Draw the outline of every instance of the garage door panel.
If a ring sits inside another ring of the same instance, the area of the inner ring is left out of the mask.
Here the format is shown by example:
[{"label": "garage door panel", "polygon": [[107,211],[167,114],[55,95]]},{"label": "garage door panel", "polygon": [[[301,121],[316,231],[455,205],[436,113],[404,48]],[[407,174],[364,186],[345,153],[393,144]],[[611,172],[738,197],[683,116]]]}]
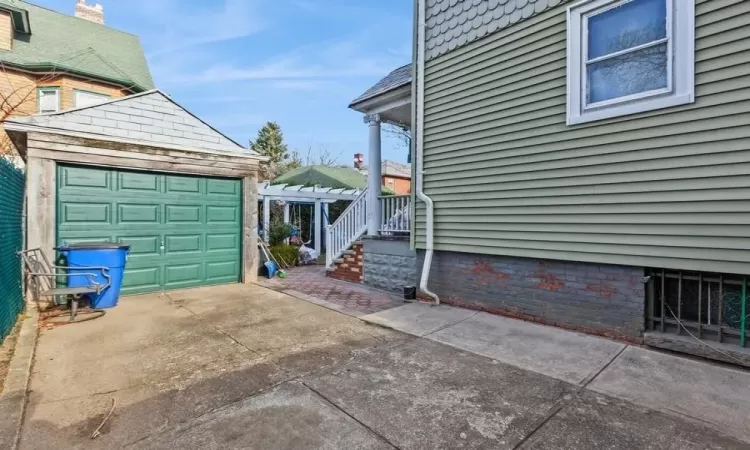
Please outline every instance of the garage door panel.
[{"label": "garage door panel", "polygon": [[132,246],[125,275],[123,292],[129,294],[240,281],[241,274],[242,197],[241,182],[237,180],[111,170],[83,167],[58,166],[58,242],[81,242],[114,241]]},{"label": "garage door panel", "polygon": [[167,266],[165,273],[165,280],[167,286],[175,284],[199,280],[203,279],[203,263],[194,263],[190,264],[184,264]]},{"label": "garage door panel", "polygon": [[61,225],[81,223],[92,224],[105,224],[109,225],[111,222],[111,203],[89,202],[71,202],[69,203],[64,203],[60,212]]},{"label": "garage door panel", "polygon": [[188,235],[166,236],[165,245],[165,250],[167,254],[174,254],[197,253],[202,253],[201,243],[202,239],[202,235],[198,234],[199,235]]},{"label": "garage door panel", "polygon": [[240,236],[237,234],[208,234],[206,237],[206,252],[213,252],[225,250],[235,250],[240,248]]},{"label": "garage door panel", "polygon": [[239,184],[231,180],[207,180],[207,194],[215,194],[223,196],[240,197],[240,191]]},{"label": "garage door panel", "polygon": [[166,224],[177,223],[183,224],[188,223],[198,224],[201,223],[201,205],[166,205]]},{"label": "garage door panel", "polygon": [[135,224],[139,223],[154,224],[159,224],[161,221],[161,205],[157,204],[143,205],[145,204],[118,203],[117,208],[118,208],[117,223],[122,224]]},{"label": "garage door panel", "polygon": [[67,167],[62,167],[59,172],[58,177],[59,189],[68,189],[85,188],[88,192],[93,189],[104,190],[110,190],[111,186],[111,180],[110,173],[106,171],[93,171],[89,168]]},{"label": "garage door panel", "polygon": [[160,243],[161,239],[160,236],[120,236],[116,239],[118,243],[131,246],[130,247],[129,259],[136,258],[141,256],[146,257],[158,257],[160,254]]},{"label": "garage door panel", "polygon": [[207,223],[212,224],[226,223],[235,224],[238,222],[240,215],[240,208],[237,206],[207,206]]},{"label": "garage door panel", "polygon": [[160,289],[162,285],[161,274],[162,268],[158,266],[151,266],[153,267],[130,268],[127,269],[126,275],[123,279],[122,292],[125,294],[130,294],[155,291]]},{"label": "garage door panel", "polygon": [[131,191],[156,193],[160,192],[160,182],[163,177],[160,175],[135,172],[118,172],[118,190],[125,192]]},{"label": "garage door panel", "polygon": [[200,194],[202,191],[201,187],[204,181],[202,179],[191,177],[170,176],[167,177],[166,190],[167,193],[177,193],[181,194],[186,193],[191,193]]},{"label": "garage door panel", "polygon": [[239,275],[239,266],[237,263],[230,261],[226,262],[210,262],[206,263],[206,278],[211,281],[223,281],[227,279],[236,279]]}]

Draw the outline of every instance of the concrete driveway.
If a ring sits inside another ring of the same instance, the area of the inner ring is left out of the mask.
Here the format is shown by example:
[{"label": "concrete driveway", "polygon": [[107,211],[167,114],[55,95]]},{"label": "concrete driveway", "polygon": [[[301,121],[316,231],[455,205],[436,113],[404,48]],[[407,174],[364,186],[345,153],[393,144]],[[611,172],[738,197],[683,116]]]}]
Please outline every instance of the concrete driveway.
[{"label": "concrete driveway", "polygon": [[[748,448],[748,445],[691,420],[658,412],[560,379],[437,342],[389,330],[259,286],[233,285],[126,298],[102,319],[41,331],[31,383],[31,392],[19,446],[25,449],[53,448],[308,449],[503,449],[522,448],[623,449],[646,448],[665,449]],[[89,437],[112,408],[114,398],[115,409],[96,440]]]}]

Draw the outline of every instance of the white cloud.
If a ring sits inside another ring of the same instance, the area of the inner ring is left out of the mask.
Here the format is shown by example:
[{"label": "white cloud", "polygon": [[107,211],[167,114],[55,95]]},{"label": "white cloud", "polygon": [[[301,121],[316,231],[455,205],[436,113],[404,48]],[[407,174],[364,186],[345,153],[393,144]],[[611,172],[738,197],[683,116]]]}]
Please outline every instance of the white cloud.
[{"label": "white cloud", "polygon": [[144,10],[150,13],[148,17],[159,31],[148,40],[159,43],[158,47],[150,49],[148,56],[152,58],[185,49],[193,49],[197,46],[228,41],[253,35],[266,29],[270,24],[269,20],[261,14],[258,0],[225,0],[217,2],[204,2],[202,7],[197,7],[193,4],[174,0],[160,0],[153,4],[143,1],[149,7]]}]

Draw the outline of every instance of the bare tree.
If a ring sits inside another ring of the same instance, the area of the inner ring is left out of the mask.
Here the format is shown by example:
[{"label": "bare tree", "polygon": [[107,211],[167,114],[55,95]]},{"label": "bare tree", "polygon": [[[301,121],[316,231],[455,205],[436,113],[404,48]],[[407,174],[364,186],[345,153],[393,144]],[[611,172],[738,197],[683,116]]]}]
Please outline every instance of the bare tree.
[{"label": "bare tree", "polygon": [[327,166],[335,166],[339,165],[339,158],[341,157],[341,153],[335,157],[331,155],[333,154],[327,149],[321,149],[316,159],[312,153],[312,146],[308,146],[308,149],[306,157],[304,161],[304,166],[318,165]]},{"label": "bare tree", "polygon": [[411,133],[409,127],[402,125],[396,125],[388,123],[384,126],[383,130],[388,134],[393,137],[398,141],[399,145],[405,148],[410,148],[411,144]]}]

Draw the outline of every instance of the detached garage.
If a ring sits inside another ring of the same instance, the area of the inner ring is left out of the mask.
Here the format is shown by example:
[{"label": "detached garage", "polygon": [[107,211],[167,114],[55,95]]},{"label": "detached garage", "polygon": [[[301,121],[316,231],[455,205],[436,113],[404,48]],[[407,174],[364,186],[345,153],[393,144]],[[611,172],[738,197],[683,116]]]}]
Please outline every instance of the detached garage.
[{"label": "detached garage", "polygon": [[209,285],[255,281],[257,277],[257,169],[263,158],[244,148],[199,119],[157,90],[85,108],[7,120],[5,128],[27,164],[27,248],[43,248],[45,254],[54,255],[54,247],[64,243],[111,241],[131,245],[131,250],[123,284],[123,294],[132,294]]}]

